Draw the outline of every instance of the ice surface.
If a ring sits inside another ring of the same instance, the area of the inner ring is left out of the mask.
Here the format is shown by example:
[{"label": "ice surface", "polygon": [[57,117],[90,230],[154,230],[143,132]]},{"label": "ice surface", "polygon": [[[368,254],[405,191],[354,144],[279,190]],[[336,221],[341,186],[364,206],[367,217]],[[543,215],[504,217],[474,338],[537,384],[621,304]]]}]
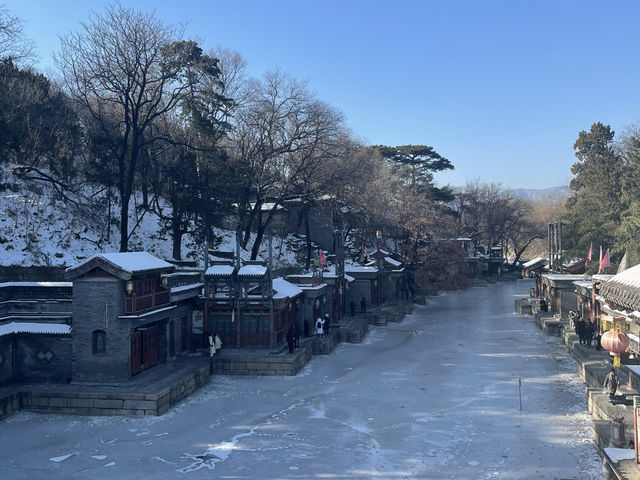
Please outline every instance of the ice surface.
[{"label": "ice surface", "polygon": [[[150,478],[161,479],[188,478],[301,479],[305,478],[492,479],[507,480],[573,478],[592,480],[601,478],[601,462],[592,443],[591,419],[587,412],[584,386],[576,377],[576,366],[557,337],[546,336],[536,328],[530,316],[513,315],[513,299],[529,291],[532,282],[523,279],[515,284],[501,284],[430,298],[427,306],[419,306],[400,323],[371,329],[361,344],[340,344],[330,356],[315,356],[297,377],[212,377],[210,383],[160,417],[75,417],[21,413],[4,421],[0,429],[0,478]],[[522,412],[520,408],[518,379],[521,383]],[[108,456],[101,462],[92,457]]]}]

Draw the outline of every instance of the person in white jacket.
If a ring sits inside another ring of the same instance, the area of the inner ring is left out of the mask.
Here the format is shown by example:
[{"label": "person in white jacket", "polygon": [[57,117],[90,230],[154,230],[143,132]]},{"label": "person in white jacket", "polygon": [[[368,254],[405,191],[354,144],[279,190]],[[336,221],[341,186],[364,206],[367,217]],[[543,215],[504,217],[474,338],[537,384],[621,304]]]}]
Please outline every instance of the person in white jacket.
[{"label": "person in white jacket", "polygon": [[210,353],[210,357],[214,357],[213,356],[216,352],[218,350],[222,347],[222,343],[221,340],[217,334],[214,333],[209,335],[208,340],[209,349]]},{"label": "person in white jacket", "polygon": [[323,318],[319,317],[318,317],[315,324],[316,328],[316,335],[321,336],[323,335],[324,330],[324,326],[325,322]]}]

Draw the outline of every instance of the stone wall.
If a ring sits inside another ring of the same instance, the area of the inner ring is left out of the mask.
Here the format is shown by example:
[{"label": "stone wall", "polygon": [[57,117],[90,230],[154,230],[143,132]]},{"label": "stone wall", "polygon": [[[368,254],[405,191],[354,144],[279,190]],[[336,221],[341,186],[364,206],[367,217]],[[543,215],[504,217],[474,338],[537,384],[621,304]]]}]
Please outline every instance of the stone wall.
[{"label": "stone wall", "polygon": [[26,267],[13,265],[15,266],[0,266],[0,282],[25,281],[65,281],[64,272],[65,274],[66,267],[56,267],[36,266]]},{"label": "stone wall", "polygon": [[12,381],[23,383],[29,382],[36,383],[64,383],[70,381],[71,375],[72,342],[69,335],[17,334],[15,339],[14,348],[15,361]]},{"label": "stone wall", "polygon": [[0,316],[9,315],[27,315],[50,314],[71,314],[72,308],[72,300],[34,300],[30,301],[22,300],[14,300],[0,301]]},{"label": "stone wall", "polygon": [[293,354],[253,356],[245,355],[236,357],[232,355],[216,354],[211,360],[211,370],[213,374],[226,375],[245,375],[268,376],[272,375],[295,376],[300,370],[310,359],[312,355],[312,341],[305,341]]},{"label": "stone wall", "polygon": [[131,415],[135,416],[150,415],[162,415],[172,406],[188,396],[207,382],[209,377],[209,366],[205,365],[193,373],[182,378],[172,385],[157,393],[145,394],[141,393],[67,392],[52,392],[42,391],[22,392],[0,399],[0,419],[15,412],[18,399],[22,410],[40,413],[48,413],[86,415]]},{"label": "stone wall", "polygon": [[[101,277],[99,278],[83,278],[74,280],[73,295],[73,355],[72,378],[74,382],[114,383],[128,381],[131,376],[130,356],[131,346],[129,322],[118,319],[123,310],[122,301],[122,288],[119,280],[113,277]],[[94,330],[104,330],[106,334],[106,353],[94,354],[92,350],[93,334]]]}]

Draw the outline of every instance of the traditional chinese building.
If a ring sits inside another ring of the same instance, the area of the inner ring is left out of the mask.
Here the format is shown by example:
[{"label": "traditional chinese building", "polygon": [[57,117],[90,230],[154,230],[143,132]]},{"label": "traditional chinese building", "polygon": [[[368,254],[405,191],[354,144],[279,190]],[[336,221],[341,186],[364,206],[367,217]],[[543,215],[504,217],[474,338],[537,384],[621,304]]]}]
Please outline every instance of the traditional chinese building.
[{"label": "traditional chinese building", "polygon": [[72,378],[73,382],[104,383],[118,383],[128,381],[133,375],[159,364],[167,363],[179,353],[188,351],[190,346],[190,319],[203,285],[197,276],[192,275],[174,276],[175,266],[146,252],[100,253],[79,265],[67,270],[66,275],[73,283],[73,328],[72,341],[73,347]]},{"label": "traditional chinese building", "polygon": [[216,333],[225,345],[240,347],[274,347],[284,342],[287,330],[298,320],[299,312],[302,308],[301,299],[303,293],[301,289],[281,278],[272,279],[270,271],[262,262],[248,262],[239,267],[231,261],[215,261],[205,272],[206,291],[205,306],[205,334]]},{"label": "traditional chinese building", "polygon": [[614,276],[600,284],[595,298],[599,304],[601,329],[603,332],[609,330],[618,330],[627,335],[630,341],[629,350],[637,355],[640,355],[640,265],[636,265]]},{"label": "traditional chinese building", "polygon": [[546,300],[549,308],[549,312],[559,314],[561,318],[567,319],[569,311],[575,310],[578,301],[574,282],[587,279],[582,275],[570,275],[551,273],[545,273],[540,276],[541,282],[541,298]]},{"label": "traditional chinese building", "polygon": [[71,342],[72,298],[72,284],[68,282],[0,282],[0,385],[12,382],[67,382],[71,377],[72,346]]}]

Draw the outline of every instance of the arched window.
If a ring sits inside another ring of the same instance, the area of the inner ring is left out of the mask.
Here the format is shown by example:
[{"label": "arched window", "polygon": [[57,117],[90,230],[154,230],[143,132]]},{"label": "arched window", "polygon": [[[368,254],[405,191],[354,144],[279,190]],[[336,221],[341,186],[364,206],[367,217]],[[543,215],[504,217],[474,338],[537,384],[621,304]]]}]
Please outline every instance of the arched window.
[{"label": "arched window", "polygon": [[106,353],[106,332],[103,330],[95,330],[92,334],[92,354],[102,354]]}]

